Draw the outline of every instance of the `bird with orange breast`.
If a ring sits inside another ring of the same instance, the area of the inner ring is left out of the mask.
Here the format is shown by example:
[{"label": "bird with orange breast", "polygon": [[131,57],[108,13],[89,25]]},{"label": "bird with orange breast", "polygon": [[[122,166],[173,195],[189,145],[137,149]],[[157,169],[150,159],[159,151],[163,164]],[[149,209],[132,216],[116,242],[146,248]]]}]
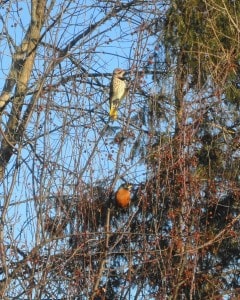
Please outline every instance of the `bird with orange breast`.
[{"label": "bird with orange breast", "polygon": [[126,208],[130,205],[131,199],[131,191],[132,185],[127,183],[125,183],[121,185],[115,194],[115,200],[118,207],[122,208]]},{"label": "bird with orange breast", "polygon": [[115,120],[117,119],[118,111],[118,109],[122,100],[127,96],[128,90],[127,83],[124,77],[125,72],[126,71],[120,68],[115,68],[117,69],[114,69],[112,78],[110,86],[110,110],[109,114],[112,119]]}]

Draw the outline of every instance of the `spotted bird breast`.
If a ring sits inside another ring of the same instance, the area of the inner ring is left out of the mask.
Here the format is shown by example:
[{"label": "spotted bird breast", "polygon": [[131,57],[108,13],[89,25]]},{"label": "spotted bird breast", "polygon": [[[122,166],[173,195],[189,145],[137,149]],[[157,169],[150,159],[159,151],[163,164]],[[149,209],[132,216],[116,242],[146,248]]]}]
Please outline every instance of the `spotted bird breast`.
[{"label": "spotted bird breast", "polygon": [[118,78],[114,78],[113,80],[113,84],[112,87],[113,85],[112,96],[112,101],[117,100],[121,100],[125,97],[126,93],[126,84],[125,80],[122,80]]}]

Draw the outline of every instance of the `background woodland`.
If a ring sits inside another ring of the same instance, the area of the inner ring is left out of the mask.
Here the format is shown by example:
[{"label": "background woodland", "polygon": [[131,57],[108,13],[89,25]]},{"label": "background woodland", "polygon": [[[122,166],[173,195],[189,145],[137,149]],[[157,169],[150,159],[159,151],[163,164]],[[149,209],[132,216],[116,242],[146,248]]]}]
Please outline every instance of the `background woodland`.
[{"label": "background woodland", "polygon": [[[90,0],[35,0],[27,1],[1,0],[0,5],[0,213],[0,299],[106,299],[239,299],[240,287],[240,112],[240,0],[170,0],[154,1],[134,0],[130,1]],[[117,122],[109,121],[109,85],[113,69],[117,67],[126,69],[130,85],[129,95],[122,103]],[[114,203],[114,193],[122,182],[132,182],[133,188],[131,206],[126,210],[118,209]]]}]

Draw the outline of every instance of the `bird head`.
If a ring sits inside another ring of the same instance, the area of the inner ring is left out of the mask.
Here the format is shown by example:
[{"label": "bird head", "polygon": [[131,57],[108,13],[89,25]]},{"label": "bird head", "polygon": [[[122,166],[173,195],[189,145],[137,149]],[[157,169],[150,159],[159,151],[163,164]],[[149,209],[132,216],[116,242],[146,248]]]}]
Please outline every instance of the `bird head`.
[{"label": "bird head", "polygon": [[127,190],[131,191],[132,185],[133,184],[128,183],[124,183],[119,187],[122,188],[123,188]]},{"label": "bird head", "polygon": [[123,78],[124,75],[126,71],[120,68],[116,68],[115,70],[114,68],[113,75],[114,76],[118,78]]}]

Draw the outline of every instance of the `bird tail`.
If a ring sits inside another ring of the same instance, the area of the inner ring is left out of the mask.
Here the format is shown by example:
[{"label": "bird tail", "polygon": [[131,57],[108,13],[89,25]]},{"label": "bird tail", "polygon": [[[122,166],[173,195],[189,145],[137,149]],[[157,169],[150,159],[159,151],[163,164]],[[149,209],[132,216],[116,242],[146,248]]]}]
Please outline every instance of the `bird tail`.
[{"label": "bird tail", "polygon": [[116,108],[113,106],[112,106],[110,110],[109,115],[113,120],[116,120],[117,118],[118,113]]}]

